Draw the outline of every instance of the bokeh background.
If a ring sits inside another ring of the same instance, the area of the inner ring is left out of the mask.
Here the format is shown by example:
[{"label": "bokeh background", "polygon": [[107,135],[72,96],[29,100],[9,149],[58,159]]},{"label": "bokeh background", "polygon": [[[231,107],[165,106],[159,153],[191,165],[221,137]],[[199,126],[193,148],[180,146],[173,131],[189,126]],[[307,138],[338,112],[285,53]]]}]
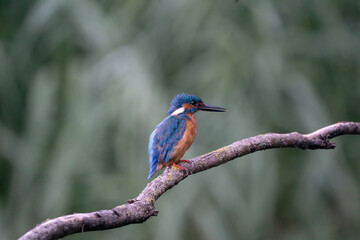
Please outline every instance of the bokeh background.
[{"label": "bokeh background", "polygon": [[[228,108],[226,113],[197,113],[198,136],[184,158],[195,157],[244,138],[268,132],[293,132],[308,133],[327,125],[343,120],[360,121],[360,4],[358,0],[276,1],[214,0],[200,1],[158,0],[154,1],[136,0],[24,0],[20,1],[2,0],[0,4],[0,238],[4,240],[17,238],[43,220],[75,212],[87,212],[115,207],[138,195],[147,183],[148,164],[147,147],[149,134],[165,116],[172,97],[181,91],[197,95],[207,103]],[[334,139],[338,147],[334,150],[305,151],[294,149],[280,149],[258,152],[191,177],[162,196],[156,204],[160,214],[144,223],[107,231],[78,234],[66,239],[282,239],[291,240],[314,239],[360,239],[360,136],[344,136]]]}]

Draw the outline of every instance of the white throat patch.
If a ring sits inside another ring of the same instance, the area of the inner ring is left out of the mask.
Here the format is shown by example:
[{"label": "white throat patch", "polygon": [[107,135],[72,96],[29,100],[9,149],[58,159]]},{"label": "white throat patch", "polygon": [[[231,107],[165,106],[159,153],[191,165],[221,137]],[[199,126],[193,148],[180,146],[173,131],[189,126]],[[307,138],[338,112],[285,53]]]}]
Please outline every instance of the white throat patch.
[{"label": "white throat patch", "polygon": [[186,110],[182,107],[181,107],[177,109],[170,115],[172,116],[176,116],[184,112]]}]

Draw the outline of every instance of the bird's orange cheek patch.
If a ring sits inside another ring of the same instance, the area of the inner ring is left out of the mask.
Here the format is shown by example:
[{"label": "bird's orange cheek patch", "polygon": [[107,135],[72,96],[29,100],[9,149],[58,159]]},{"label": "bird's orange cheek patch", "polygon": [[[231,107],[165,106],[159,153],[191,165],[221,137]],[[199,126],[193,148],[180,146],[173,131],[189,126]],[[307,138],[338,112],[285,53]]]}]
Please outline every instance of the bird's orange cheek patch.
[{"label": "bird's orange cheek patch", "polygon": [[182,104],[182,106],[183,108],[188,110],[194,107],[194,105],[186,103]]}]

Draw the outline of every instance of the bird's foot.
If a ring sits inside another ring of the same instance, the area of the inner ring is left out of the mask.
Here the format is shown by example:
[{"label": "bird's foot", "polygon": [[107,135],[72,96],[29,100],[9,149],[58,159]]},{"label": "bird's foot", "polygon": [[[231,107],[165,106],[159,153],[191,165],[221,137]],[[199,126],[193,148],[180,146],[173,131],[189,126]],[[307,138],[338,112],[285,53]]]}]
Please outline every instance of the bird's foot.
[{"label": "bird's foot", "polygon": [[191,161],[187,160],[179,160],[179,162],[184,162],[189,163]]},{"label": "bird's foot", "polygon": [[179,165],[178,165],[174,163],[172,163],[172,167],[174,167],[178,168],[182,170],[184,170],[184,168]]}]

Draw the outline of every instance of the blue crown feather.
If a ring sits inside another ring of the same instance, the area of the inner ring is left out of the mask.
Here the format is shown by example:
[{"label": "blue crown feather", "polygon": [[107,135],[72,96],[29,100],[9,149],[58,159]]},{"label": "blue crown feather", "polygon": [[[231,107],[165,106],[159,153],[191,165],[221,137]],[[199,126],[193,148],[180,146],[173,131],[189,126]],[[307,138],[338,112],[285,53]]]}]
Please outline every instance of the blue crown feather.
[{"label": "blue crown feather", "polygon": [[182,93],[177,95],[171,100],[170,107],[168,111],[168,115],[171,115],[174,111],[182,106],[182,104],[187,103],[196,103],[203,102],[199,97],[192,95],[184,93]]}]

